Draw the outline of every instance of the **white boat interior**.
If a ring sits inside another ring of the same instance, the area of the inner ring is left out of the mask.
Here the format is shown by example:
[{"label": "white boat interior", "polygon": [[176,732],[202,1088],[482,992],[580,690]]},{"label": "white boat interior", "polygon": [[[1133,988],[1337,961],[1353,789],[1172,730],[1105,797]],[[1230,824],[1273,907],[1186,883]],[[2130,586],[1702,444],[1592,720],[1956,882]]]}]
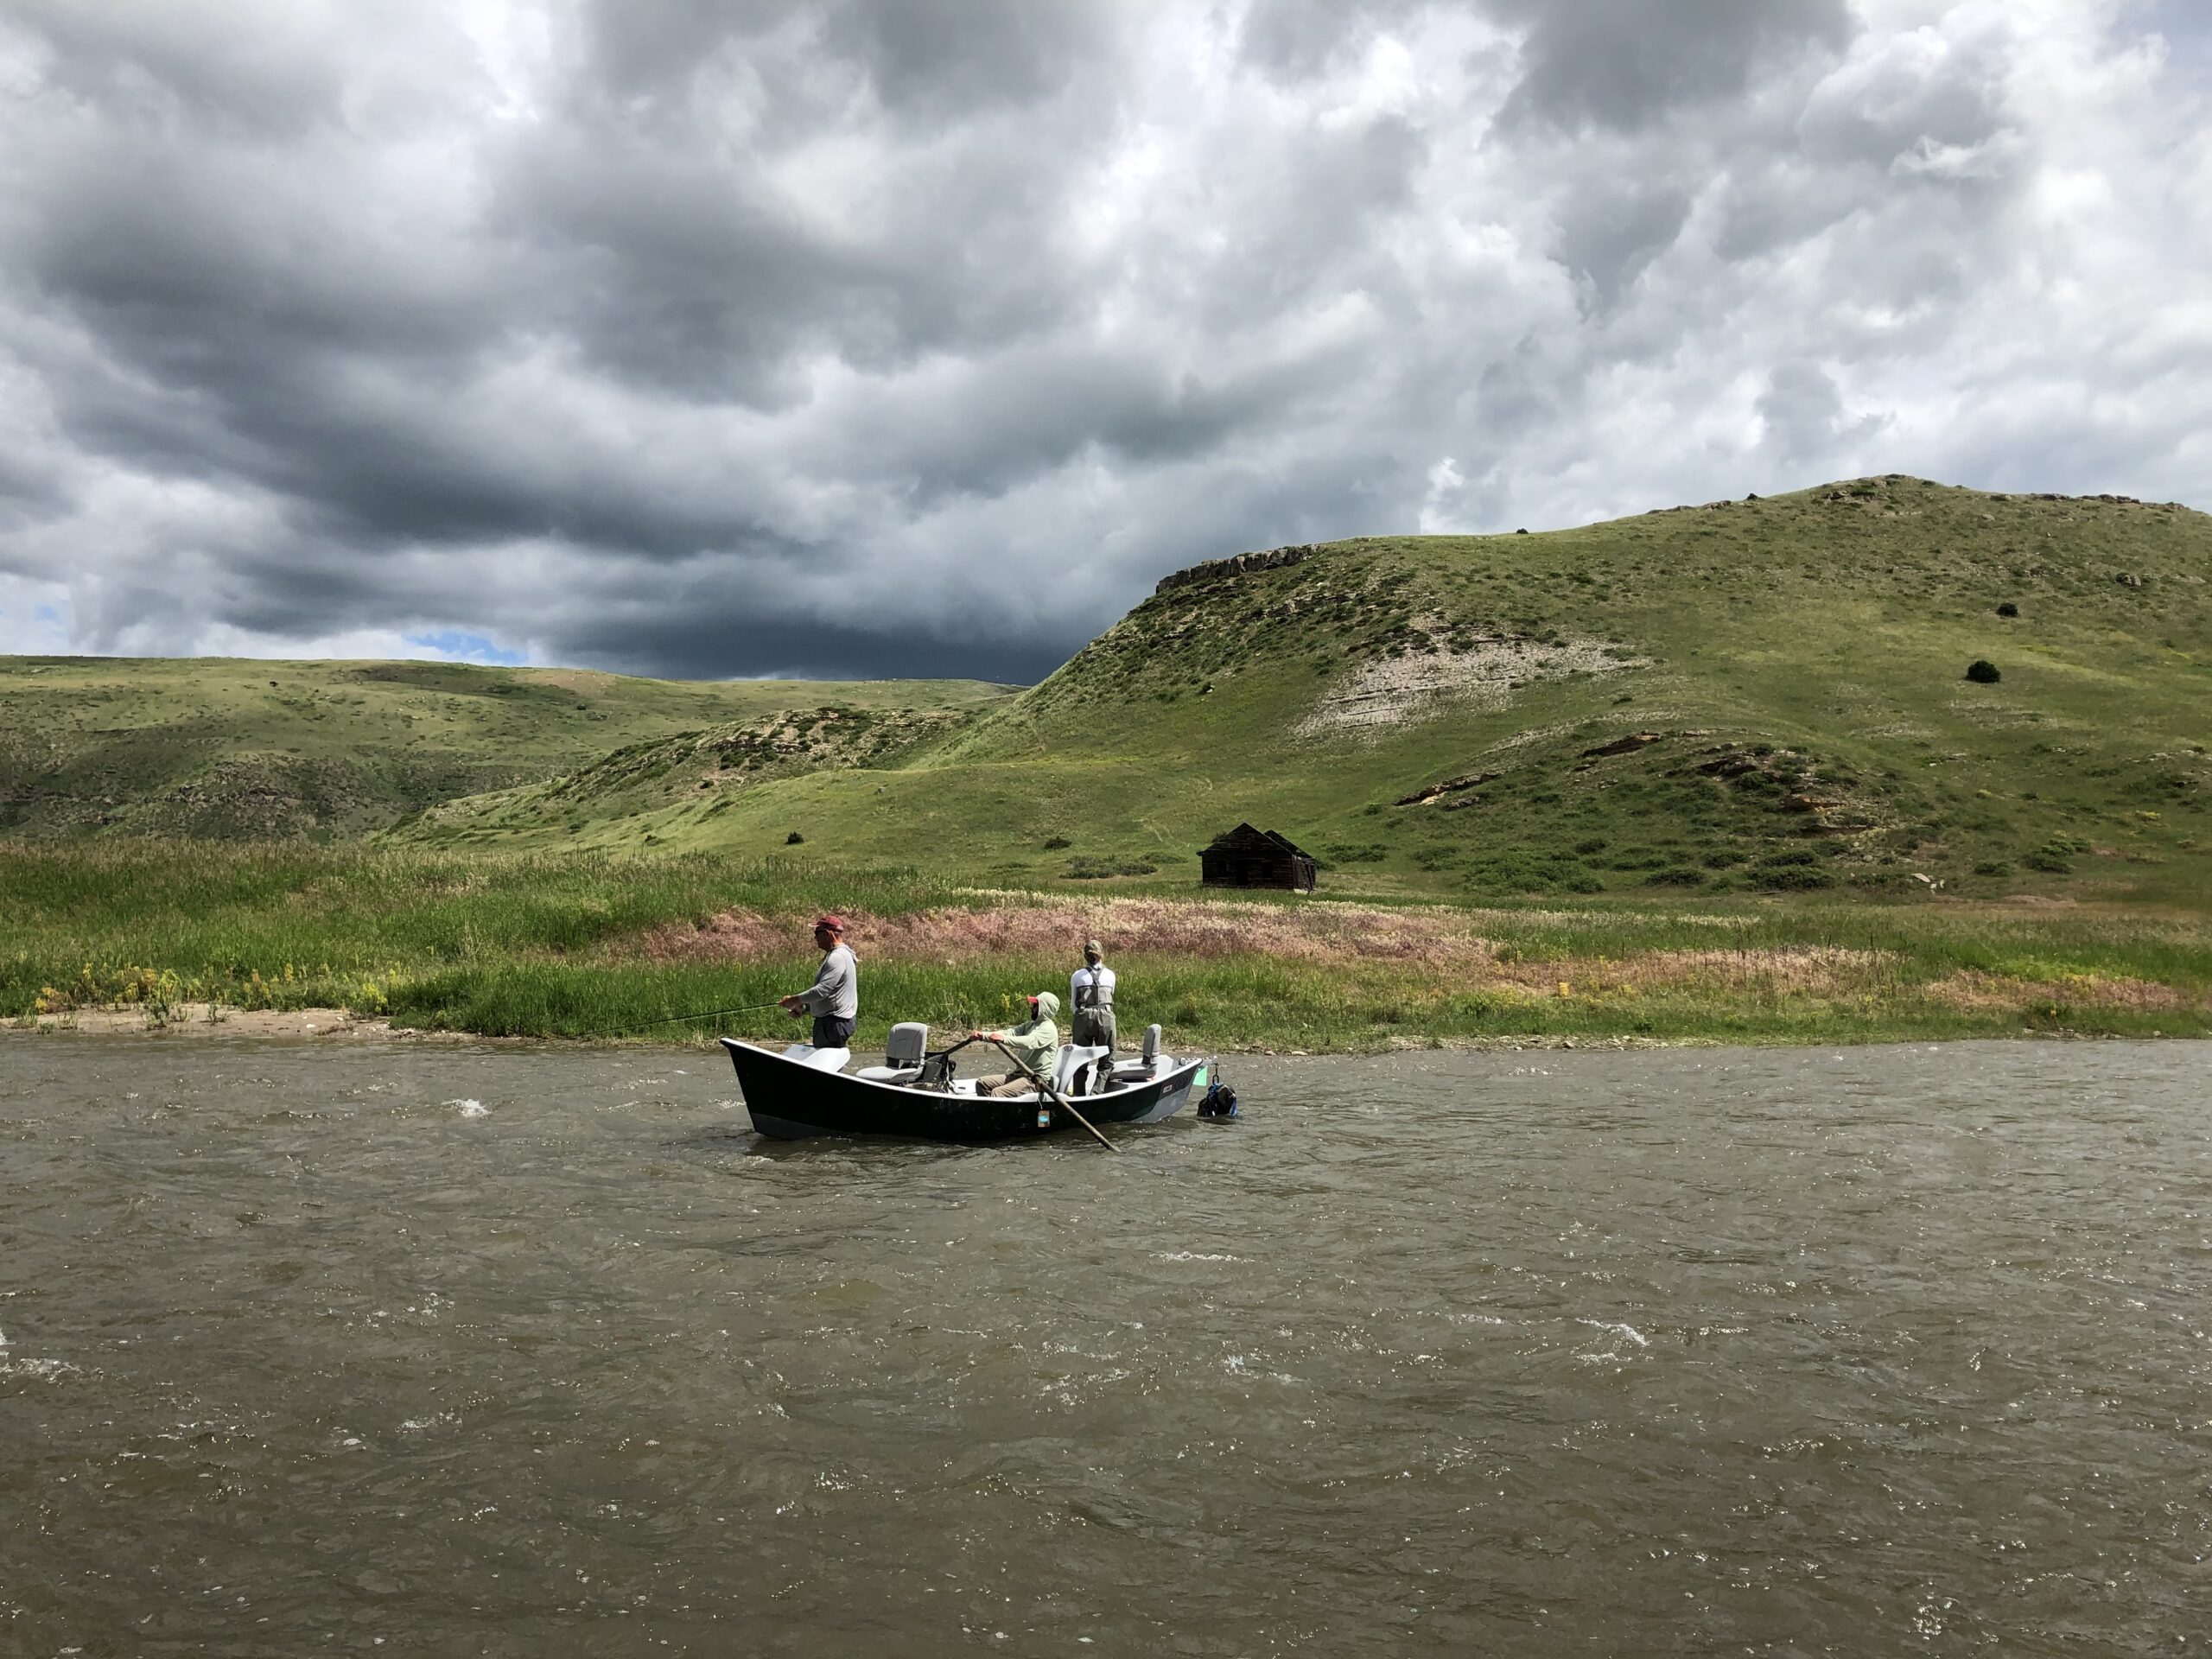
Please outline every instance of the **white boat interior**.
[{"label": "white boat interior", "polygon": [[[1155,1024],[1147,1027],[1138,1055],[1115,1062],[1105,1047],[1064,1044],[1057,1050],[1051,1082],[1053,1090],[1073,1099],[1146,1084],[1174,1070],[1177,1061],[1161,1050],[1161,1027]],[[891,1028],[883,1065],[861,1067],[854,1075],[862,1080],[895,1086],[912,1085],[920,1079],[927,1057],[928,1026],[921,1022],[902,1022]],[[849,1049],[817,1049],[801,1043],[784,1051],[785,1058],[822,1070],[842,1071],[850,1059]],[[949,1092],[973,1096],[976,1086],[974,1078],[954,1078]],[[995,1050],[984,1050],[988,1071],[1007,1070],[1009,1065]]]}]

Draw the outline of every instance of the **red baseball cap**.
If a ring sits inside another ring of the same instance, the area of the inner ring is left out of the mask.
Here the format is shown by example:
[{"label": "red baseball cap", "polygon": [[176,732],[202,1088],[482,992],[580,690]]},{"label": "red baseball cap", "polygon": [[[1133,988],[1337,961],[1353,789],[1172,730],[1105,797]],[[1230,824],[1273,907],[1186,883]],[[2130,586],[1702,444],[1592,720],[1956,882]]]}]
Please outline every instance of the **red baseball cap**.
[{"label": "red baseball cap", "polygon": [[832,913],[819,916],[814,925],[817,929],[826,929],[835,933],[842,934],[848,925],[842,917]]}]

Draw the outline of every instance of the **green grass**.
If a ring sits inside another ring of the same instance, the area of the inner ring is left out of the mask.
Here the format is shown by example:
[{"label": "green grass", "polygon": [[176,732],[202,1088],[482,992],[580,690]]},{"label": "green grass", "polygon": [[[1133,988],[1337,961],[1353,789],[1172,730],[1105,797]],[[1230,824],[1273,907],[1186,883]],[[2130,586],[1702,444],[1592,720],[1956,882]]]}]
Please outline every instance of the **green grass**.
[{"label": "green grass", "polygon": [[[238,1007],[345,1007],[405,1025],[503,1036],[789,1036],[795,1027],[774,1011],[722,1022],[656,1026],[669,1015],[765,1001],[806,982],[814,964],[805,921],[825,906],[880,917],[1032,901],[902,869],[865,870],[700,854],[631,859],[120,842],[0,847],[0,1017],[114,1001],[211,1001]],[[1447,971],[1346,954],[1331,961],[1117,952],[1127,1025],[1162,1022],[1173,1046],[1350,1051],[1435,1042],[1535,1039],[1807,1042],[2063,1031],[2212,1035],[2212,928],[2189,914],[2037,912],[1815,899],[1499,907],[1474,917],[1496,963]],[[1021,993],[1063,982],[1069,963],[1022,953],[984,960],[877,955],[863,932],[863,1046],[879,1043],[891,1021],[918,1017],[942,1032],[1007,1020]],[[729,908],[787,918],[788,945],[747,962],[706,963],[662,959],[639,946],[654,928],[693,924]],[[1807,950],[1847,953],[1840,972],[1806,974],[1790,966]],[[1964,973],[1989,995],[1970,1007],[1941,995]],[[1467,913],[1434,904],[1418,912],[1444,927]]]},{"label": "green grass", "polygon": [[[811,857],[861,866],[917,859],[1010,885],[1111,880],[1117,889],[1190,886],[1204,842],[1243,817],[1285,831],[1322,859],[1330,890],[1485,901],[1520,895],[1815,893],[1891,899],[1939,881],[1946,893],[2196,906],[2212,887],[2212,518],[2186,510],[2114,501],[2002,497],[1891,478],[1529,537],[1370,538],[1325,547],[1291,567],[1177,586],[1151,598],[1047,681],[934,741],[858,766],[706,781],[653,802],[633,798],[573,814],[463,802],[401,832],[420,844],[770,851],[799,831]],[[1390,728],[1306,734],[1300,724],[1370,667],[1488,640],[1583,645],[1604,671],[1534,674],[1483,695],[1440,696]],[[1495,779],[1420,806],[1394,804],[1424,787],[1494,771]],[[1964,679],[1975,658],[1999,664],[2000,684]],[[1592,754],[1642,731],[1656,741],[1614,754]]]},{"label": "green grass", "polygon": [[599,762],[611,751],[706,730],[756,730],[787,712],[817,720],[827,710],[878,730],[870,753],[887,751],[884,729],[950,721],[1005,697],[1007,690],[971,682],[684,683],[632,678],[582,671],[490,668],[442,664],[0,658],[0,832],[35,837],[168,835],[244,839],[355,839],[448,800],[531,784]]}]

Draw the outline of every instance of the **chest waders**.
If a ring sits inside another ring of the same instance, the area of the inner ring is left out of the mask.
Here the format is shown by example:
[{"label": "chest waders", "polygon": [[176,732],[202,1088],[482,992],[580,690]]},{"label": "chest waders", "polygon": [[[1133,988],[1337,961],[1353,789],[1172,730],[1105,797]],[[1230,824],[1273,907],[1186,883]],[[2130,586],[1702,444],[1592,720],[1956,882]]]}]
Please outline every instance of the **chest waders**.
[{"label": "chest waders", "polygon": [[1116,1044],[1116,1020],[1110,988],[1100,986],[1095,970],[1090,982],[1074,988],[1071,1039],[1078,1046],[1104,1046],[1110,1052]]}]

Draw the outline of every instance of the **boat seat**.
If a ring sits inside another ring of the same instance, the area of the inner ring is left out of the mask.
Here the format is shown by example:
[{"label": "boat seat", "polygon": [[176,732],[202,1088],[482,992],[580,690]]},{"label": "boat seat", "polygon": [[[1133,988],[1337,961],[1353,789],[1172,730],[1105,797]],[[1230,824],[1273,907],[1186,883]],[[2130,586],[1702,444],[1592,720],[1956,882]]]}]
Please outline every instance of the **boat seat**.
[{"label": "boat seat", "polygon": [[845,1048],[817,1049],[808,1044],[794,1044],[784,1051],[782,1057],[812,1068],[832,1071],[841,1071],[850,1058],[850,1049]]},{"label": "boat seat", "polygon": [[924,1022],[901,1022],[893,1025],[886,1043],[884,1065],[863,1068],[855,1074],[864,1080],[897,1084],[912,1082],[918,1077],[925,1057],[929,1027]]},{"label": "boat seat", "polygon": [[1162,1033],[1161,1027],[1156,1023],[1147,1027],[1144,1033],[1140,1057],[1118,1063],[1113,1067],[1113,1076],[1117,1079],[1141,1079],[1149,1077],[1164,1069],[1160,1063],[1163,1058],[1169,1058],[1160,1052]]},{"label": "boat seat", "polygon": [[1058,1051],[1052,1078],[1052,1088],[1063,1094],[1077,1094],[1095,1090],[1078,1087],[1078,1080],[1087,1084],[1097,1070],[1099,1062],[1106,1058],[1111,1051],[1103,1046],[1080,1046],[1070,1044],[1062,1046]]}]

